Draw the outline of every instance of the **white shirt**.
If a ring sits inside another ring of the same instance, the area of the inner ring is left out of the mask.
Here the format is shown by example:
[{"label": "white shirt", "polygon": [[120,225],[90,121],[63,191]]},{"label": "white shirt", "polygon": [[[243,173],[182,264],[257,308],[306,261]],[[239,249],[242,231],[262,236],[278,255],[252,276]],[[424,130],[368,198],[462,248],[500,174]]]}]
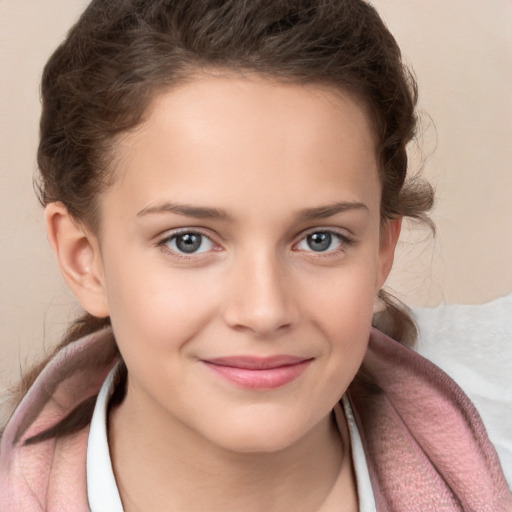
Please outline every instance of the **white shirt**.
[{"label": "white shirt", "polygon": [[100,390],[96,403],[91,422],[87,448],[86,468],[87,488],[88,499],[91,512],[124,512],[114,476],[109,450],[107,432],[107,408],[116,368],[115,366],[109,373]]}]

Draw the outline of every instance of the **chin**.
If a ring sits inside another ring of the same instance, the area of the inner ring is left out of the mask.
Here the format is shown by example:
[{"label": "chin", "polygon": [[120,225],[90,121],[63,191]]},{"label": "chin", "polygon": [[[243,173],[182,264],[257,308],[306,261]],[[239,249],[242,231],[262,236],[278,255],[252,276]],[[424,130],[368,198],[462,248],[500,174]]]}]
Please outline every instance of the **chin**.
[{"label": "chin", "polygon": [[229,424],[219,425],[219,429],[209,437],[218,445],[229,451],[240,453],[275,453],[285,450],[298,442],[312,430],[311,426],[305,418],[301,420],[290,416],[284,418],[282,414],[260,414],[241,417],[229,422]]},{"label": "chin", "polygon": [[242,454],[266,454],[277,453],[285,450],[295,444],[300,438],[300,436],[296,436],[285,433],[280,433],[274,432],[269,434],[261,433],[258,435],[251,431],[245,435],[242,432],[225,440],[224,448],[230,451]]}]

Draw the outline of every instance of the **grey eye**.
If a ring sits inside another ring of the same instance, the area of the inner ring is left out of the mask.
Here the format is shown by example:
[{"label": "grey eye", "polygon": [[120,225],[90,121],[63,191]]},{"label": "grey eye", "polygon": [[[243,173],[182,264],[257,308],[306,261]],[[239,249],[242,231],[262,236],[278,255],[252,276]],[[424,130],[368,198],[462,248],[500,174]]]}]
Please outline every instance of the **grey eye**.
[{"label": "grey eye", "polygon": [[190,232],[175,235],[169,238],[166,244],[169,248],[175,252],[185,254],[192,254],[205,252],[211,250],[213,247],[213,242],[207,237],[200,233]]},{"label": "grey eye", "polygon": [[324,252],[336,250],[346,242],[345,238],[343,236],[333,232],[327,231],[317,231],[309,234],[302,239],[297,246],[298,249],[308,252]]},{"label": "grey eye", "polygon": [[192,233],[187,233],[187,234],[176,236],[176,246],[181,252],[190,253],[196,252],[201,246],[202,240],[202,236],[198,234]]},{"label": "grey eye", "polygon": [[330,233],[322,232],[312,233],[306,237],[308,247],[312,250],[318,252],[322,252],[327,250],[330,248],[332,241],[332,236]]}]

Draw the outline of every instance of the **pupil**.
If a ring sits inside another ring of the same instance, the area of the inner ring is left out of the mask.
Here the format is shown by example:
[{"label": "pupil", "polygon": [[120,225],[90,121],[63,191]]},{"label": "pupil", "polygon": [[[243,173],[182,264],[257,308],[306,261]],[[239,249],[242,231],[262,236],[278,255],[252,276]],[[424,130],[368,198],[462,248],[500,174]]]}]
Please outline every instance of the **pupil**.
[{"label": "pupil", "polygon": [[310,248],[314,251],[318,251],[318,252],[327,250],[331,246],[332,236],[328,233],[314,233],[307,236],[307,241]]},{"label": "pupil", "polygon": [[192,253],[196,251],[200,248],[201,244],[201,235],[190,233],[191,234],[186,234],[178,236],[176,240],[176,244],[179,250],[186,253]]}]

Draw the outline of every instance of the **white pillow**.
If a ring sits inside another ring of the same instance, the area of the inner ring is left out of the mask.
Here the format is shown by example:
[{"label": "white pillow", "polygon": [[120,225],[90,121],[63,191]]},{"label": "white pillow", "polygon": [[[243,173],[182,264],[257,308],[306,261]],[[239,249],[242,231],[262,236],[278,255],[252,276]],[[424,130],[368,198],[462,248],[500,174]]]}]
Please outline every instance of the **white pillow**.
[{"label": "white pillow", "polygon": [[413,310],[419,329],[419,338],[416,350],[441,368],[457,382],[473,402],[479,411],[491,440],[495,446],[501,461],[504,472],[510,487],[512,488],[512,294],[481,305],[442,305],[435,308],[417,308]]}]

